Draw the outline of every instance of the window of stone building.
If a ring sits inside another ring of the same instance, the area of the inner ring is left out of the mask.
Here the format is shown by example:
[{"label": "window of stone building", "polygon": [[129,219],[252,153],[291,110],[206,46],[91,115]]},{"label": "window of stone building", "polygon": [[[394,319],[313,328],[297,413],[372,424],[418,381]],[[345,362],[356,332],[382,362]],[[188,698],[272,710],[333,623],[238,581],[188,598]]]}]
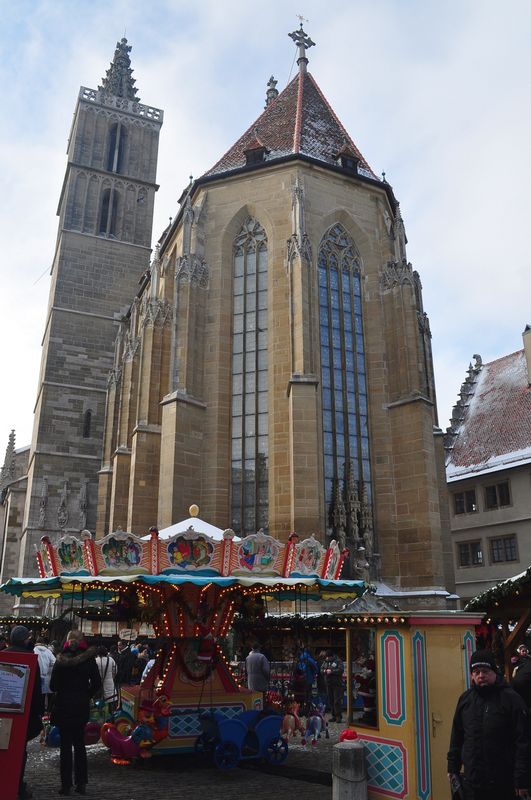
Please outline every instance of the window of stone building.
[{"label": "window of stone building", "polygon": [[468,542],[462,542],[458,543],[458,561],[459,567],[466,567],[479,566],[483,565],[483,557],[481,541],[472,541]]},{"label": "window of stone building", "polygon": [[[376,629],[356,629],[351,631],[350,644],[350,664],[352,680],[351,717],[348,722],[358,725],[377,726],[377,679],[375,650],[376,652]],[[348,660],[344,667],[348,670]]]},{"label": "window of stone building", "polygon": [[123,173],[124,165],[124,157],[127,133],[125,126],[119,123],[115,123],[110,126],[109,131],[107,152],[106,169],[111,172],[119,173]]},{"label": "window of stone building", "polygon": [[491,485],[485,487],[485,500],[486,508],[490,510],[511,505],[509,486],[509,482],[506,481]]},{"label": "window of stone building", "polygon": [[231,469],[231,526],[237,534],[246,535],[268,526],[268,366],[267,357],[268,323],[267,317],[268,267],[267,239],[264,229],[254,218],[249,217],[234,241],[233,290],[232,406],[231,418],[232,440]]},{"label": "window of stone building", "polygon": [[91,410],[87,410],[84,415],[83,420],[83,429],[82,434],[83,438],[90,438],[91,434],[92,412]]},{"label": "window of stone building", "polygon": [[330,518],[334,499],[334,487],[345,485],[349,472],[355,481],[366,489],[368,502],[372,502],[366,371],[362,311],[360,260],[354,243],[342,225],[336,224],[327,231],[321,242],[318,257],[319,301],[323,435],[325,498]]},{"label": "window of stone building", "polygon": [[98,232],[100,235],[115,236],[117,231],[117,221],[120,198],[119,193],[116,189],[112,189],[108,187],[103,190],[102,194]]},{"label": "window of stone building", "polygon": [[517,539],[515,534],[489,539],[490,553],[492,563],[496,563],[514,561],[518,561]]},{"label": "window of stone building", "polygon": [[454,503],[454,513],[457,515],[467,513],[473,513],[477,511],[476,494],[475,489],[474,489],[453,493]]}]

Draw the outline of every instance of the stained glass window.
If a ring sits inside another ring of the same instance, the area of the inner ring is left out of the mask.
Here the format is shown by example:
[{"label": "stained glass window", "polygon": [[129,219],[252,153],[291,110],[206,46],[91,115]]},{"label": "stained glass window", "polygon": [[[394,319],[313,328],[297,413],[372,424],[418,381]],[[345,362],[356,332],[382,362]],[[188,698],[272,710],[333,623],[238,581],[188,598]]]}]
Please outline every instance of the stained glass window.
[{"label": "stained glass window", "polygon": [[336,224],[329,229],[321,241],[318,259],[320,309],[321,376],[323,417],[325,498],[328,509],[331,505],[335,479],[343,484],[349,463],[355,480],[364,482],[371,501],[370,452],[368,430],[364,337],[363,333],[360,260],[354,243],[341,224]]},{"label": "stained glass window", "polygon": [[233,290],[232,409],[231,508],[231,526],[238,535],[246,535],[268,526],[268,475],[267,354],[267,238],[264,230],[254,218],[249,217],[234,241]]}]

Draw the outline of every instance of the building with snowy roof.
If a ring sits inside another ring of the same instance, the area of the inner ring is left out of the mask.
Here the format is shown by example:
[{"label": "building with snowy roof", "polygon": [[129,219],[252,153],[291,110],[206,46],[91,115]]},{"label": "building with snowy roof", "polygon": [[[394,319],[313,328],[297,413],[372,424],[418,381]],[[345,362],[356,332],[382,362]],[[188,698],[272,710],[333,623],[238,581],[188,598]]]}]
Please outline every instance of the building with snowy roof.
[{"label": "building with snowy roof", "polygon": [[457,593],[464,603],[496,583],[519,573],[531,563],[531,327],[527,325],[523,335],[524,349],[484,364],[479,356],[474,356],[475,364],[470,366],[445,437],[447,457],[446,465]]}]

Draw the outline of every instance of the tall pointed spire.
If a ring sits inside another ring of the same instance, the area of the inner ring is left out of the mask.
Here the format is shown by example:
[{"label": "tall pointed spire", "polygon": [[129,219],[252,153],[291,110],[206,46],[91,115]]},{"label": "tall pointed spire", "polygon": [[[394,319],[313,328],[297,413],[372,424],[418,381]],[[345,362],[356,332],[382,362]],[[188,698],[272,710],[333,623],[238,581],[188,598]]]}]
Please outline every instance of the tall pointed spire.
[{"label": "tall pointed spire", "polygon": [[304,32],[302,19],[301,18],[300,29],[288,34],[299,48],[299,56],[297,60],[297,63],[299,67],[299,72],[302,73],[306,72],[308,62],[308,58],[306,56],[306,50],[315,45],[315,44],[308,35]]},{"label": "tall pointed spire", "polygon": [[10,433],[5,455],[4,463],[0,472],[0,488],[4,488],[15,476],[15,431],[13,428]]},{"label": "tall pointed spire", "polygon": [[106,76],[102,80],[102,85],[98,88],[105,93],[128,99],[139,103],[141,99],[136,96],[137,90],[134,86],[136,81],[132,76],[132,69],[129,54],[132,48],[128,44],[125,36],[117,43],[113,59],[109,68],[106,72]]}]

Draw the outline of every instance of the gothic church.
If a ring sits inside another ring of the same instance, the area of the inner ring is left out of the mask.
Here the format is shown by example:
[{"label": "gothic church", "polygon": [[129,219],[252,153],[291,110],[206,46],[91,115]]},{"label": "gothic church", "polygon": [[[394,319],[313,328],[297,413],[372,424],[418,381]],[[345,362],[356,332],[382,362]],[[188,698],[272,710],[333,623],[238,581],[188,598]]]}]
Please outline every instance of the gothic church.
[{"label": "gothic church", "polygon": [[[88,527],[99,537],[119,528],[141,534],[155,524],[161,529],[187,516],[190,503],[199,504],[202,518],[243,535],[262,529],[283,540],[293,531],[325,540],[332,537],[349,550],[349,573],[383,580],[419,606],[443,604],[453,586],[442,433],[437,425],[429,325],[423,306],[420,279],[407,260],[404,225],[392,187],[374,173],[335,114],[308,69],[308,49],[314,44],[301,28],[290,35],[298,48],[298,74],[280,94],[270,79],[263,112],[221,159],[183,192],[178,215],[161,236],[149,265],[157,147],[163,112],[138,103],[125,39],[118,43],[112,65],[98,91],[81,89],[70,139],[68,165],[60,203],[59,237],[53,272],[33,441],[29,455],[26,500],[22,519],[19,575],[34,572],[29,543]],[[8,549],[9,519],[2,544],[5,562]],[[9,483],[2,474],[5,502],[9,502]]]}]

